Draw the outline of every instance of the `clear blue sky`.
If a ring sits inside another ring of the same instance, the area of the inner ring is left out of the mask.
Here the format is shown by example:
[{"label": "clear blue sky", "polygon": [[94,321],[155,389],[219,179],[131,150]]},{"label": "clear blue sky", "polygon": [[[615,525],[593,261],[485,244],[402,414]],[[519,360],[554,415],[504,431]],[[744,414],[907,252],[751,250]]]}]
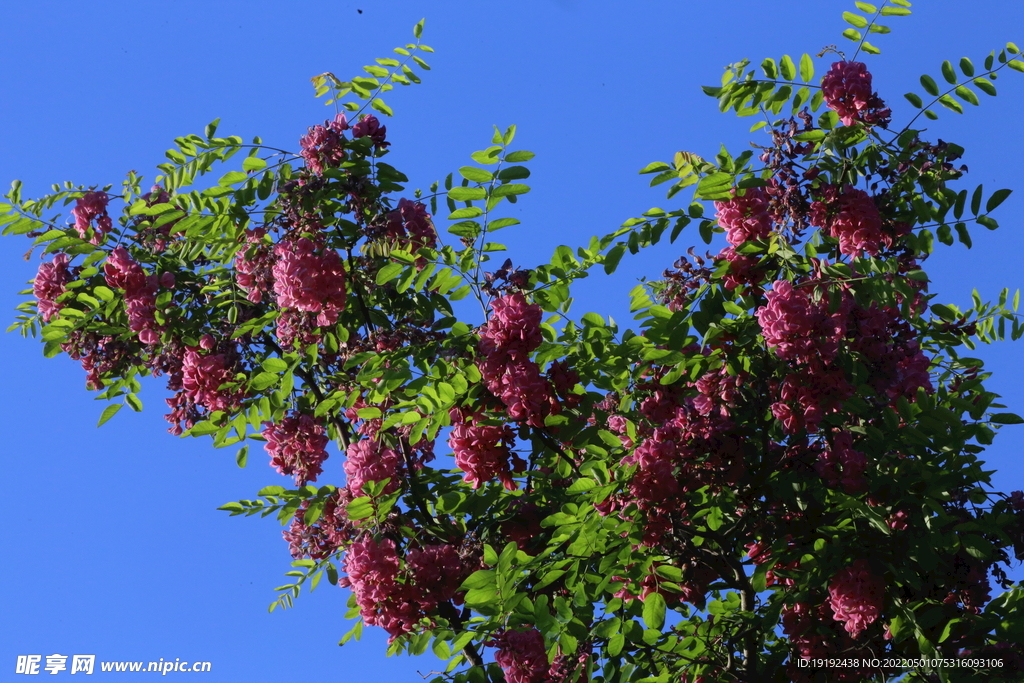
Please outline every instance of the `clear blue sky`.
[{"label": "clear blue sky", "polygon": [[[221,117],[221,135],[261,136],[268,145],[297,150],[300,135],[333,112],[313,98],[309,78],[327,70],[346,78],[411,38],[411,26],[426,14],[425,42],[437,49],[422,85],[390,94],[397,118],[387,121],[393,163],[421,187],[470,162],[469,153],[488,146],[493,125],[518,124],[517,148],[535,151],[531,192],[512,208],[524,224],[501,235],[517,265],[544,263],[558,244],[578,245],[653,206],[677,208],[635,171],[682,149],[712,157],[721,142],[742,151],[751,121],[720,114],[698,86],[716,84],[726,63],[816,51],[842,41],[840,13],[854,4],[832,0],[779,4],[738,0],[728,3],[553,0],[548,2],[247,2],[78,3],[38,0],[5,5],[0,57],[0,184],[22,178],[26,196],[40,196],[55,182],[117,185],[132,168],[151,178],[173,140]],[[383,659],[384,638],[371,630],[361,643],[335,646],[345,630],[345,592],[326,583],[287,612],[266,613],[291,558],[273,520],[231,518],[214,508],[282,480],[255,449],[244,471],[234,465],[233,449],[214,450],[206,439],[177,439],[165,433],[163,387],[149,382],[142,415],[123,411],[102,429],[94,427],[103,407],[84,388],[84,374],[70,359],[45,360],[40,343],[0,334],[3,363],[3,462],[8,484],[2,498],[0,573],[0,680],[13,679],[16,654],[96,654],[99,660],[211,660],[210,681],[339,680],[417,681],[439,663],[430,657]],[[1011,73],[996,82],[1001,94],[961,117],[945,110],[926,135],[964,145],[969,183],[1017,190],[999,211],[1000,231],[974,230],[975,248],[943,248],[928,264],[938,301],[969,306],[972,286],[987,298],[1024,285],[1024,183],[1018,170],[1024,151],[1019,115],[1024,108],[1024,75]],[[981,58],[1011,39],[1024,46],[1024,5],[1018,0],[985,0],[968,9],[962,1],[920,1],[912,17],[889,21],[894,33],[873,40],[884,52],[867,60],[878,91],[901,119],[911,109],[900,96],[946,59]],[[622,264],[615,280],[592,278],[578,295],[577,314],[595,309],[627,322],[628,292],[640,275],[656,277],[699,237],[686,231],[679,242]],[[978,351],[995,374],[989,384],[1016,412],[1024,411],[1024,347],[1010,342]],[[7,324],[40,260],[23,261],[28,239],[0,238],[0,308]],[[998,490],[1024,488],[1024,429],[1007,429],[987,454]],[[340,480],[340,458],[333,459],[322,481]]]}]

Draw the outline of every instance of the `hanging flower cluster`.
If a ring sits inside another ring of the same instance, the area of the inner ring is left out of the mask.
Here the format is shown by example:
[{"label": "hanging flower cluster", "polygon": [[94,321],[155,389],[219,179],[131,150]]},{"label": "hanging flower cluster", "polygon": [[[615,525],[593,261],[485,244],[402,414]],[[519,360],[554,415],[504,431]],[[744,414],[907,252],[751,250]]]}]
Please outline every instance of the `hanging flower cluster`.
[{"label": "hanging flower cluster", "polygon": [[497,478],[507,490],[516,490],[519,486],[512,478],[513,472],[523,472],[527,465],[513,450],[515,435],[511,427],[506,424],[486,424],[482,415],[452,409],[453,426],[448,442],[454,456],[457,467],[463,471],[465,481],[473,483],[474,488],[478,488],[481,484]]},{"label": "hanging flower cluster", "polygon": [[[125,302],[128,318],[129,328],[139,334],[139,339],[145,344],[157,344],[160,340],[159,332],[160,328],[156,320],[156,296],[158,291],[157,278],[153,276],[147,278],[140,264],[133,261],[124,247],[119,246],[112,251],[104,267],[107,285],[125,290]],[[173,286],[174,282],[172,274],[170,279],[164,278],[163,283]]]},{"label": "hanging flower cluster", "polygon": [[882,230],[882,219],[874,200],[865,191],[848,186],[841,189],[834,186],[824,186],[820,191],[820,199],[811,204],[809,218],[812,224],[825,228],[831,236],[838,239],[840,252],[851,257],[858,257],[865,253],[871,256],[878,255],[884,236]]},{"label": "hanging flower cluster", "polygon": [[882,578],[873,574],[866,560],[860,558],[852,565],[842,570],[834,576],[829,585],[829,604],[837,621],[844,622],[846,631],[855,639],[871,624],[877,620],[884,607],[885,584]]},{"label": "hanging flower cluster", "polygon": [[267,441],[265,447],[271,458],[271,465],[280,473],[286,475],[294,475],[296,486],[303,486],[310,482],[315,481],[322,472],[322,463],[327,457],[326,447],[329,441],[324,428],[313,416],[301,412],[284,418],[278,423],[265,422],[262,434]]},{"label": "hanging flower cluster", "polygon": [[308,133],[300,138],[300,154],[305,161],[307,166],[315,175],[322,175],[325,168],[335,168],[340,165],[346,156],[343,132],[349,128],[345,113],[338,113],[333,121],[325,121],[324,125],[316,125],[310,128]]},{"label": "hanging flower cluster", "polygon": [[67,266],[71,258],[66,253],[57,253],[52,261],[41,263],[33,284],[33,292],[38,300],[38,309],[44,323],[48,323],[59,311],[62,306],[55,300],[66,291],[65,285],[73,280]]},{"label": "hanging flower cluster", "polygon": [[317,254],[317,246],[309,239],[304,237],[290,243],[279,243],[273,250],[278,259],[272,269],[274,280],[274,289],[279,306],[318,314],[316,320],[320,326],[333,325],[337,320],[338,314],[344,309],[346,297],[345,282],[345,270],[337,251],[326,249]]},{"label": "hanging flower cluster", "polygon": [[528,355],[540,345],[542,338],[540,326],[542,312],[539,306],[528,303],[523,294],[516,292],[494,300],[491,305],[492,315],[481,334],[478,349],[484,357],[478,366],[490,391],[504,403],[511,418],[517,422],[524,422],[535,427],[544,427],[544,416],[558,412],[559,407],[550,384],[542,375],[539,367]]},{"label": "hanging flower cluster", "polygon": [[838,114],[844,125],[850,126],[856,122],[887,127],[891,114],[890,110],[872,89],[872,78],[864,63],[843,61],[834,63],[827,74],[823,77],[821,85],[825,104]]},{"label": "hanging flower cluster", "polygon": [[772,228],[772,219],[769,210],[768,197],[761,188],[752,188],[744,191],[743,196],[737,196],[729,200],[715,202],[718,223],[726,232],[726,237],[731,246],[738,246],[747,241],[761,239],[767,236]]},{"label": "hanging flower cluster", "polygon": [[363,488],[368,481],[379,482],[389,480],[383,492],[385,495],[397,490],[399,483],[398,479],[399,457],[395,450],[385,447],[374,437],[353,441],[346,450],[347,458],[344,466],[349,488],[354,495],[359,496],[365,495]]},{"label": "hanging flower cluster", "polygon": [[76,200],[76,206],[72,209],[71,213],[75,220],[75,228],[83,240],[87,238],[92,228],[91,244],[98,245],[102,241],[103,237],[111,231],[113,227],[112,221],[107,212],[107,205],[110,197],[104,192],[89,192]]}]

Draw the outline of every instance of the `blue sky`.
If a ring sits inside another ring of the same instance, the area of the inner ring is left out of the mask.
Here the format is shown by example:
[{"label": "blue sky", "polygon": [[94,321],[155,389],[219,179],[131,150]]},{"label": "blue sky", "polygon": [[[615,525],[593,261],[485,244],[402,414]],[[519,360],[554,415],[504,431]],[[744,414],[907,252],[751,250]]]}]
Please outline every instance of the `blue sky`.
[{"label": "blue sky", "polygon": [[[390,93],[395,119],[387,121],[393,163],[420,188],[470,162],[469,153],[488,146],[493,126],[519,125],[515,148],[534,150],[532,192],[510,208],[523,223],[502,235],[517,266],[546,262],[557,244],[579,245],[651,207],[678,208],[636,171],[681,149],[712,157],[722,142],[738,153],[747,145],[750,122],[722,114],[698,86],[717,85],[724,66],[740,59],[816,52],[843,41],[840,14],[853,4],[832,0],[779,5],[748,0],[726,3],[559,1],[506,4],[455,2],[246,2],[80,3],[39,1],[5,6],[5,38],[0,44],[0,183],[22,178],[26,196],[41,196],[55,182],[118,184],[130,169],[152,179],[174,137],[197,132],[220,116],[220,135],[261,136],[268,145],[297,150],[299,136],[334,112],[313,98],[309,78],[328,70],[346,79],[411,38],[412,25],[426,15],[425,42],[437,50],[422,85]],[[234,464],[233,449],[214,450],[207,440],[179,440],[165,433],[162,386],[146,385],[144,413],[122,412],[100,430],[95,425],[103,406],[84,390],[84,373],[66,357],[46,361],[40,343],[0,334],[5,380],[3,458],[9,484],[2,501],[0,581],[5,593],[0,622],[0,680],[12,679],[16,654],[96,654],[99,660],[211,660],[214,680],[416,680],[439,664],[429,657],[384,659],[384,637],[370,629],[362,642],[335,646],[345,630],[345,592],[326,583],[287,612],[266,610],[291,560],[273,520],[230,518],[215,507],[253,494],[264,485],[284,482],[255,448],[244,471]],[[1001,230],[974,230],[974,247],[943,248],[927,263],[939,301],[969,306],[973,286],[989,299],[1024,284],[1024,185],[1017,169],[1024,152],[1019,113],[1024,109],[1024,75],[1010,73],[996,82],[1001,94],[962,116],[943,110],[926,135],[964,145],[970,172],[964,185],[1017,190],[998,212]],[[921,1],[912,17],[891,19],[892,34],[874,40],[884,53],[867,59],[877,89],[900,121],[910,109],[902,97],[926,71],[937,77],[941,60],[971,56],[976,62],[1011,39],[1023,45],[1024,7],[1018,0],[986,0],[967,11],[961,2]],[[695,233],[685,231],[679,241],[623,263],[614,279],[590,278],[577,293],[577,315],[592,309],[628,321],[628,291],[640,276],[656,277],[692,244],[704,247]],[[1024,411],[1022,347],[1009,342],[977,351],[994,374],[988,385],[1015,411]],[[24,261],[28,240],[0,238],[0,308],[9,319],[39,260]],[[987,453],[998,491],[1022,488],[1024,430],[1010,428]]]}]

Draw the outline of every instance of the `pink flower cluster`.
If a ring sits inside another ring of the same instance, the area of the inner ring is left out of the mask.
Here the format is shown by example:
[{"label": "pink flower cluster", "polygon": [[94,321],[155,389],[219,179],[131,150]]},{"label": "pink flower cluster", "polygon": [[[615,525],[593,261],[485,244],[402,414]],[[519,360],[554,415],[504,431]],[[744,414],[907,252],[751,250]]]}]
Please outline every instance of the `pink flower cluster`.
[{"label": "pink flower cluster", "polygon": [[231,364],[225,354],[201,355],[196,349],[188,348],[184,354],[181,371],[181,388],[185,398],[210,411],[228,411],[236,408],[239,404],[242,393],[240,389],[222,388],[222,385],[233,382],[235,378],[231,368]]},{"label": "pink flower cluster", "polygon": [[793,283],[786,280],[778,280],[767,294],[767,304],[755,311],[766,342],[784,360],[806,361],[816,357],[830,360],[836,356],[839,341],[845,336],[846,328],[845,315],[851,306],[845,296],[839,310],[830,314],[828,297],[823,297],[818,301],[813,301],[810,287],[794,287]]},{"label": "pink flower cluster", "polygon": [[[160,327],[155,319],[156,307],[156,295],[159,289],[157,277],[153,276],[147,278],[140,264],[134,261],[123,246],[118,246],[111,253],[104,266],[105,278],[108,285],[125,290],[125,302],[130,330],[138,333],[140,341],[147,345],[157,344],[160,340]],[[164,282],[173,285],[173,274],[170,280],[165,278]]]},{"label": "pink flower cluster", "polygon": [[852,443],[852,435],[847,431],[839,431],[831,437],[831,446],[819,454],[818,462],[814,466],[816,472],[833,488],[841,486],[846,493],[851,494],[861,493],[867,489],[867,482],[864,477],[864,473],[867,468],[867,459],[863,453],[854,449]]},{"label": "pink flower cluster", "polygon": [[259,304],[262,300],[264,292],[269,291],[273,285],[273,274],[274,258],[269,244],[264,243],[263,239],[266,234],[266,230],[261,228],[246,231],[246,248],[239,250],[236,254],[235,263],[236,282],[241,289],[247,292],[247,298],[250,302]]},{"label": "pink flower cluster", "polygon": [[319,519],[313,525],[306,525],[304,518],[309,506],[309,501],[304,501],[296,511],[289,528],[282,532],[283,537],[289,545],[290,553],[294,560],[307,559],[321,560],[329,557],[351,538],[354,530],[353,524],[347,518],[347,505],[353,498],[347,489],[341,487],[325,503],[323,511]]},{"label": "pink flower cluster", "polygon": [[404,198],[400,198],[397,208],[387,214],[386,236],[397,240],[405,247],[414,252],[421,248],[433,248],[436,244],[437,234],[424,204]]},{"label": "pink flower cluster", "polygon": [[540,326],[542,311],[536,304],[529,304],[522,293],[516,292],[494,300],[491,305],[492,315],[481,334],[478,349],[484,357],[478,366],[490,391],[504,403],[513,421],[526,423],[536,427],[544,427],[544,417],[559,410],[551,385],[542,375],[539,367],[528,355],[539,346],[542,340]]},{"label": "pink flower cluster", "polygon": [[544,636],[537,630],[532,628],[524,631],[514,630],[506,630],[498,633],[485,644],[498,648],[494,658],[503,671],[507,683],[547,683],[549,667]]},{"label": "pink flower cluster", "polygon": [[885,238],[882,231],[882,218],[872,197],[865,191],[848,186],[841,190],[834,186],[826,186],[822,191],[819,199],[811,204],[809,218],[812,224],[825,228],[831,236],[839,240],[839,251],[847,256],[858,257],[864,252],[872,256],[877,255]]},{"label": "pink flower cluster", "polygon": [[321,175],[325,167],[336,167],[345,159],[345,140],[342,133],[349,128],[345,113],[338,113],[333,121],[325,121],[325,125],[316,125],[310,128],[308,133],[300,138],[301,154],[308,168],[317,175]]},{"label": "pink flower cluster", "polygon": [[279,259],[272,269],[278,305],[284,308],[293,308],[301,311],[318,313],[317,322],[320,326],[333,325],[337,320],[339,312],[344,309],[346,297],[345,282],[345,272],[340,256],[333,250],[324,250],[322,254],[316,254],[316,245],[309,239],[304,237],[294,242],[280,242],[273,249]]},{"label": "pink flower cluster", "polygon": [[838,114],[844,125],[850,126],[857,122],[885,127],[889,120],[891,113],[877,94],[872,91],[872,78],[864,63],[843,61],[834,63],[823,78],[821,86],[825,104]]},{"label": "pink flower cluster", "polygon": [[354,138],[370,137],[377,149],[382,149],[390,146],[390,142],[386,142],[386,126],[381,126],[377,118],[372,115],[364,115],[352,128],[352,134]]},{"label": "pink flower cluster", "polygon": [[748,241],[767,237],[772,227],[772,219],[769,211],[768,196],[761,188],[746,189],[744,194],[725,201],[716,201],[717,219],[719,225],[726,230],[726,237],[731,246],[738,246]]},{"label": "pink flower cluster", "polygon": [[385,538],[378,542],[368,537],[352,543],[347,552],[343,566],[347,577],[339,578],[339,585],[352,588],[363,619],[369,625],[382,627],[391,635],[390,640],[414,630],[421,621],[441,603],[452,599],[466,574],[466,569],[455,547],[448,545],[429,545],[410,550],[407,557],[408,572],[402,572],[395,544],[391,539]]},{"label": "pink flower cluster", "polygon": [[390,480],[384,490],[385,495],[394,492],[399,486],[398,476],[399,456],[393,449],[384,447],[375,437],[353,441],[348,447],[344,467],[350,491],[356,496],[367,495],[362,489],[368,481],[380,482],[386,479]]},{"label": "pink flower cluster", "polygon": [[730,291],[742,286],[759,285],[764,276],[764,270],[758,267],[759,259],[755,257],[737,253],[734,247],[730,246],[722,250],[716,258],[720,260],[728,261],[729,267],[723,278],[723,286]]},{"label": "pink flower cluster", "polygon": [[33,284],[33,292],[38,301],[38,309],[44,323],[48,323],[58,312],[63,305],[56,302],[57,298],[66,291],[64,285],[73,280],[67,266],[71,258],[66,253],[57,253],[52,261],[41,263]]},{"label": "pink flower cluster", "polygon": [[903,318],[898,307],[873,305],[867,309],[856,307],[851,316],[850,331],[852,335],[851,348],[859,354],[869,370],[868,382],[880,393],[894,399],[900,396],[913,397],[919,387],[932,391],[929,369],[930,362],[921,349],[914,330]]},{"label": "pink flower cluster", "polygon": [[91,240],[92,245],[99,244],[104,236],[112,230],[112,221],[107,212],[106,208],[110,197],[104,192],[88,192],[82,197],[77,199],[75,208],[70,212],[75,219],[75,227],[81,238],[85,240],[94,219],[96,223]]},{"label": "pink flower cluster", "polygon": [[280,423],[264,422],[264,428],[261,433],[266,440],[265,450],[271,455],[271,464],[280,473],[286,475],[294,475],[296,486],[302,486],[317,479],[318,475],[322,473],[322,464],[328,456],[326,449],[329,439],[323,426],[312,415],[296,413],[281,420]]},{"label": "pink flower cluster", "polygon": [[417,589],[416,601],[423,613],[429,613],[436,609],[438,605],[452,599],[456,594],[465,576],[465,563],[459,555],[458,548],[450,544],[433,544],[410,549],[406,556],[406,562]]},{"label": "pink flower cluster", "polygon": [[844,628],[853,638],[857,638],[869,625],[878,619],[884,606],[885,586],[883,579],[873,574],[866,560],[860,558],[852,565],[838,572],[830,582],[828,603],[832,610],[835,620],[846,623]]},{"label": "pink flower cluster", "polygon": [[448,442],[454,456],[456,464],[465,474],[463,480],[473,483],[473,488],[478,488],[482,483],[498,478],[507,490],[516,490],[519,486],[512,478],[512,472],[523,472],[526,468],[526,463],[512,451],[516,435],[508,424],[484,424],[479,414],[466,414],[453,408],[452,413],[453,426]]}]

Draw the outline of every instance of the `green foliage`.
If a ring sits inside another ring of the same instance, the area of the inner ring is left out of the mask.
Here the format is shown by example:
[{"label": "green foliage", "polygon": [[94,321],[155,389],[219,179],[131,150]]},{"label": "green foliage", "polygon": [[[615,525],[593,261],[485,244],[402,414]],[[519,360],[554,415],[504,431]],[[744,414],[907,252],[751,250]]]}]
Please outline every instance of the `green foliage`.
[{"label": "green foliage", "polygon": [[[140,377],[170,376],[181,434],[236,448],[235,462],[245,468],[251,440],[261,443],[297,476],[295,488],[272,486],[219,508],[233,516],[272,516],[288,527],[294,559],[270,609],[286,608],[323,579],[353,588],[345,643],[397,605],[416,613],[391,623],[390,653],[433,654],[448,663],[436,682],[500,680],[504,673],[480,654],[516,632],[536,633],[564,681],[775,680],[797,675],[798,646],[813,636],[830,654],[868,652],[914,663],[1023,641],[1019,586],[981,603],[968,578],[1024,556],[1024,520],[1013,499],[992,491],[980,456],[1001,429],[1024,422],[986,389],[982,361],[963,355],[980,343],[1024,336],[1017,294],[1004,290],[993,304],[975,294],[969,308],[937,301],[922,265],[938,244],[971,246],[970,224],[997,229],[993,215],[1011,191],[959,188],[958,145],[926,142],[912,120],[898,132],[825,100],[810,54],[733,63],[718,86],[704,88],[724,112],[759,117],[767,139],[735,155],[723,147],[712,161],[683,150],[639,170],[678,208],[651,208],[582,246],[556,245],[548,262],[526,269],[493,262],[493,233],[520,223],[501,212],[529,193],[531,151],[512,149],[517,127],[494,130],[489,145],[413,201],[393,199],[409,179],[385,161],[388,143],[370,126],[369,111],[393,115],[381,94],[418,81],[428,47],[417,41],[344,82],[327,72],[313,78],[317,96],[351,113],[360,133],[334,130],[341,153],[316,159],[216,135],[219,121],[175,141],[157,179],[164,192],[141,193],[142,178],[130,174],[117,198],[124,208],[105,234],[98,222],[82,232],[47,217],[55,206],[113,191],[68,185],[39,200],[24,200],[16,182],[0,207],[2,230],[75,262],[47,293],[20,306],[14,328],[41,338],[47,357],[66,352],[89,362],[91,386],[107,401],[100,425],[126,405],[139,412]],[[635,331],[600,313],[573,311],[574,282],[615,272],[626,255],[675,241],[693,222],[705,244],[723,232],[731,245],[719,255],[682,260],[660,281],[642,282],[630,292]],[[967,57],[940,65],[944,86],[927,74],[906,100],[930,119],[936,102],[961,114],[1004,68],[1024,70],[1012,43],[977,67]],[[313,485],[272,431],[302,417],[314,426],[309,441],[333,439],[354,471],[363,446],[374,456],[359,483]],[[337,268],[334,297],[288,305],[286,253],[308,242],[308,264]],[[879,52],[863,36],[890,32],[878,18],[910,15],[910,2],[894,0],[844,11],[845,35],[867,53]],[[862,584],[879,581],[861,634],[836,604],[851,571]],[[1001,673],[986,665],[945,668],[926,662],[892,670],[907,680],[972,680]],[[367,608],[353,554],[372,545],[376,588],[394,591]],[[461,440],[484,442],[489,429],[504,435],[474,454],[496,471],[476,473]],[[798,335],[772,328],[773,307],[786,295],[791,327],[816,323]],[[462,470],[438,467],[426,455],[447,437]],[[425,580],[419,562],[435,550],[452,561]],[[877,216],[873,239],[844,232],[844,220],[860,210],[859,232]],[[763,214],[771,229],[743,233]],[[501,305],[526,309],[510,323]],[[217,167],[218,182],[191,189]],[[517,380],[542,394],[531,404]],[[801,630],[803,608],[819,611]],[[129,267],[112,252],[123,244]],[[140,327],[138,309],[154,310]]]}]

